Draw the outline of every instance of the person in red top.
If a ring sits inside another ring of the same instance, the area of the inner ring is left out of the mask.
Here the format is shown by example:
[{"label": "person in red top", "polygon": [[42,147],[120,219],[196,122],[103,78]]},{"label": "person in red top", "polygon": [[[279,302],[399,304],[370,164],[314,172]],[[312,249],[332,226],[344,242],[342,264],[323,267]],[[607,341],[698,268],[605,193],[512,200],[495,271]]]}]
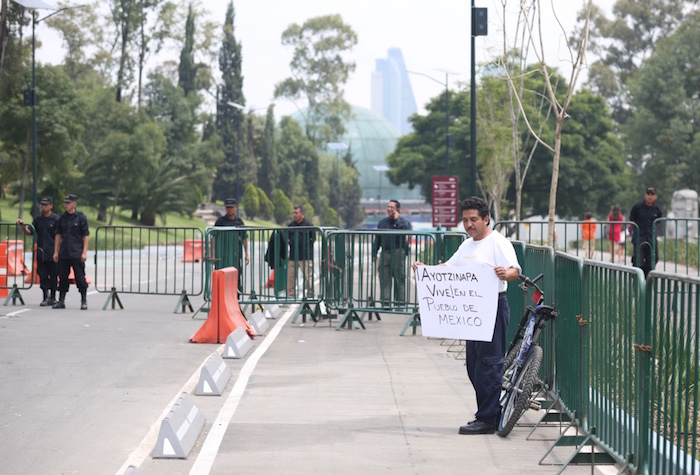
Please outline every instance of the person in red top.
[{"label": "person in red top", "polygon": [[615,256],[617,253],[617,261],[621,263],[625,262],[624,252],[626,240],[625,237],[625,228],[622,223],[625,219],[621,212],[621,208],[620,205],[615,205],[606,219],[611,222],[609,226],[609,236],[610,246],[611,262],[616,262]]},{"label": "person in red top", "polygon": [[594,222],[593,217],[591,212],[586,212],[584,222],[581,224],[582,232],[583,247],[586,258],[591,259],[594,257],[595,247],[595,232],[597,228],[597,224]]}]

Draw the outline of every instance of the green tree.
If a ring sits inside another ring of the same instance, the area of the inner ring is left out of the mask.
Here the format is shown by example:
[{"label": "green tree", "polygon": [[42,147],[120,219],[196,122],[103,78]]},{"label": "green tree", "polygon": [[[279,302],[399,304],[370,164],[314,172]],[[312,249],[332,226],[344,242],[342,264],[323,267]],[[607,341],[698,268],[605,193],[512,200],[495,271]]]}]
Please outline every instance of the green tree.
[{"label": "green tree", "polygon": [[253,182],[249,176],[250,170],[244,170],[242,155],[245,151],[244,143],[245,137],[243,112],[238,107],[234,107],[229,104],[234,103],[245,107],[245,98],[243,94],[243,78],[241,68],[242,61],[241,46],[240,42],[236,41],[234,23],[235,15],[233,2],[229,3],[223,29],[224,35],[219,55],[219,66],[222,74],[223,84],[218,92],[217,113],[217,130],[223,144],[225,159],[217,171],[213,189],[213,200],[239,193],[246,184]]},{"label": "green tree", "polygon": [[256,186],[252,184],[248,184],[244,192],[243,196],[241,200],[241,204],[248,218],[253,219],[260,214],[260,203],[258,191]]},{"label": "green tree", "polygon": [[196,86],[197,67],[194,56],[195,26],[195,15],[193,5],[190,3],[185,27],[185,40],[180,55],[180,61],[178,71],[178,85],[184,92],[185,97],[191,92],[195,90]]},{"label": "green tree", "polygon": [[658,43],[655,54],[647,60],[636,76],[631,86],[634,113],[624,130],[635,171],[641,175],[646,183],[652,183],[661,190],[662,196],[670,196],[673,191],[680,188],[700,189],[700,12],[696,12],[683,23],[674,34]]},{"label": "green tree", "polygon": [[596,7],[592,12],[591,51],[597,58],[590,66],[589,83],[592,90],[606,98],[611,108],[614,120],[619,124],[625,124],[633,111],[630,105],[629,81],[648,58],[654,55],[659,41],[671,35],[679,26],[690,12],[697,11],[698,0],[617,0],[613,7],[613,19],[609,19]]},{"label": "green tree", "polygon": [[341,222],[340,218],[334,209],[328,207],[322,217],[321,224],[322,226],[335,227],[340,227],[342,223]]},{"label": "green tree", "polygon": [[292,215],[293,211],[293,207],[292,203],[282,190],[278,189],[274,189],[272,192],[270,197],[274,207],[274,216],[275,222],[279,224],[286,223]]},{"label": "green tree", "polygon": [[260,216],[264,219],[269,220],[273,218],[274,214],[274,205],[272,201],[268,197],[262,188],[256,187],[258,193],[259,211]]},{"label": "green tree", "polygon": [[275,142],[275,128],[274,105],[271,104],[268,108],[266,117],[265,126],[262,142],[261,157],[261,164],[259,170],[259,177],[258,182],[266,194],[270,195],[276,187],[278,181],[279,175],[278,163]]},{"label": "green tree", "polygon": [[317,197],[318,190],[317,186],[318,180],[318,153],[313,144],[304,133],[299,123],[286,115],[280,122],[280,138],[276,143],[277,155],[280,168],[280,175],[279,187],[287,196],[298,197],[303,197],[311,201],[312,197]]},{"label": "green tree", "polygon": [[343,95],[343,89],[350,75],[355,70],[355,63],[345,59],[344,55],[358,43],[357,35],[350,26],[344,23],[341,16],[336,14],[317,17],[309,19],[300,26],[295,23],[289,26],[282,34],[282,44],[294,48],[293,58],[290,63],[291,76],[276,85],[274,94],[276,98],[284,97],[294,101],[303,100],[307,102],[305,121],[306,133],[315,145],[319,146],[344,134],[343,120],[350,118],[351,110]]}]

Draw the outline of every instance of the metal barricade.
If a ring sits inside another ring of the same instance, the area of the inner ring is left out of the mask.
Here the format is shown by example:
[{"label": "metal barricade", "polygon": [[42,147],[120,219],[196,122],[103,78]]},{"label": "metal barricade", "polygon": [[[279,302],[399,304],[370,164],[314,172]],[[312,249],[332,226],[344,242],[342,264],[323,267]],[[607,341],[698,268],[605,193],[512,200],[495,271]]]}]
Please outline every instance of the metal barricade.
[{"label": "metal barricade", "polygon": [[658,255],[658,262],[654,268],[660,271],[681,275],[700,276],[698,241],[698,230],[700,226],[700,218],[660,218],[655,221],[653,245],[658,242],[658,249],[654,249],[652,263]]},{"label": "metal barricade", "polygon": [[[236,267],[239,271],[239,304],[253,306],[277,303],[282,304],[303,304],[302,312],[308,313],[311,305],[317,306],[325,297],[325,287],[323,277],[323,270],[327,264],[324,249],[325,234],[323,229],[318,227],[246,227],[242,228],[230,227],[207,227],[205,235],[205,285],[204,298],[206,303],[211,302],[211,277],[213,270],[229,267]],[[245,262],[246,246],[248,250],[248,263]],[[311,311],[316,317],[319,311],[315,308]]]},{"label": "metal barricade", "polygon": [[36,234],[33,226],[28,224],[27,229],[32,233],[28,236],[19,225],[13,223],[0,223],[0,298],[5,298],[3,305],[7,306],[11,301],[15,306],[18,299],[23,306],[25,303],[20,291],[31,289],[34,282],[34,276],[36,255],[34,251],[36,242]]},{"label": "metal barricade", "polygon": [[[637,225],[629,221],[596,221],[592,223],[575,220],[558,220],[554,222],[555,236],[554,248],[579,257],[611,262],[631,264],[631,257],[636,247],[635,240]],[[523,241],[528,244],[543,245],[547,244],[549,225],[548,221],[522,221],[500,221],[494,224],[494,229],[506,235],[510,239]],[[583,238],[583,226],[595,224],[594,238],[586,242]],[[624,233],[624,238],[618,234],[616,239],[612,238],[615,234],[620,232]],[[627,233],[628,228],[631,232]]]},{"label": "metal barricade", "polygon": [[659,272],[651,272],[646,284],[646,319],[637,323],[641,330],[634,346],[639,374],[637,405],[633,416],[639,417],[640,457],[645,473],[663,474],[700,474],[700,453],[698,445],[698,420],[700,416],[700,333],[700,279]]},{"label": "metal barricade", "polygon": [[175,309],[188,307],[193,311],[188,296],[200,295],[203,290],[203,257],[202,252],[203,234],[199,228],[167,227],[108,226],[97,227],[95,234],[95,287],[98,292],[110,293],[103,310],[111,303],[114,310],[116,304],[123,308],[119,294],[179,295],[180,299]]},{"label": "metal barricade", "polygon": [[639,378],[640,358],[646,358],[637,346],[643,331],[645,282],[643,273],[639,268],[587,261],[583,271],[583,307],[582,318],[586,323],[588,349],[585,355],[586,366],[581,373],[583,403],[581,410],[582,429],[595,443],[603,448],[619,462],[634,467],[637,463],[634,459],[639,452],[640,422],[645,416],[639,405],[641,395],[640,390],[644,382]]},{"label": "metal barricade", "polygon": [[[525,248],[525,255],[521,265],[527,276],[533,278],[541,273],[545,275],[538,285],[545,293],[545,304],[550,305],[555,296],[554,255],[552,247],[531,245],[527,244]],[[543,350],[543,357],[539,374],[547,389],[551,389],[554,378],[555,336],[556,320],[547,323],[538,341]],[[510,329],[514,326],[517,331],[517,326],[522,315],[511,315]],[[513,281],[508,286],[517,285],[518,281]]]},{"label": "metal barricade", "polygon": [[374,314],[380,320],[379,313],[402,314],[411,315],[403,332],[410,326],[419,326],[417,295],[411,267],[413,262],[420,261],[429,265],[435,265],[443,261],[447,246],[455,250],[465,237],[463,233],[439,233],[404,231],[335,231],[327,234],[327,246],[328,262],[326,278],[326,303],[330,309],[344,315],[337,328],[356,322],[364,327],[360,314],[369,314],[370,320]]}]

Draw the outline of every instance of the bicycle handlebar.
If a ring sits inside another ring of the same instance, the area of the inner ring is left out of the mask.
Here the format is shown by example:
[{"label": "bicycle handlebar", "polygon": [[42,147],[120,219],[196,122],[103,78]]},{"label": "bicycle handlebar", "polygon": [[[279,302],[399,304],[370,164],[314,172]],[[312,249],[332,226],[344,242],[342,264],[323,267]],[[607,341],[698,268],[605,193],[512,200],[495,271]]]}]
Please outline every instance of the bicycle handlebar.
[{"label": "bicycle handlebar", "polygon": [[523,274],[519,274],[519,277],[525,284],[536,287],[536,282],[540,280],[544,277],[544,273],[540,273],[538,276],[531,280],[530,278]]}]

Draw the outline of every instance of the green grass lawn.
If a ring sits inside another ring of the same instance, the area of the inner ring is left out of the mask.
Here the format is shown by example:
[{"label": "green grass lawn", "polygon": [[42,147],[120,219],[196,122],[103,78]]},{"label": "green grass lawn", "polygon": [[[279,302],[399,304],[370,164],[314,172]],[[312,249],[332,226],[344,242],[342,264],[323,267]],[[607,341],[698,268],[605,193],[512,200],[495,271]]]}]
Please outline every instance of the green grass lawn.
[{"label": "green grass lawn", "polygon": [[[195,228],[204,232],[207,226],[204,221],[194,216],[190,217],[173,214],[168,214],[164,222],[160,217],[156,217],[156,227]],[[14,223],[19,216],[19,205],[13,197],[0,198],[0,223]],[[97,221],[98,209],[88,206],[82,206],[79,201],[77,209],[85,214],[88,219],[91,232],[90,249],[95,250],[94,236],[97,227],[109,226],[104,222]],[[128,241],[139,247],[150,244],[155,244],[157,240],[176,238],[177,233],[173,233],[159,234],[155,233],[139,234],[140,237],[148,234],[148,240]],[[122,227],[126,226],[143,227],[138,221],[132,220],[130,211],[123,211],[116,214],[112,226]],[[262,220],[252,220],[244,218],[247,226],[278,227],[275,223]],[[34,220],[30,217],[31,203],[26,201],[22,219],[26,222],[30,223]],[[57,213],[63,211],[55,208],[62,207],[61,203],[56,203],[54,209]],[[111,242],[119,248],[122,244],[121,239],[120,242]]]}]

